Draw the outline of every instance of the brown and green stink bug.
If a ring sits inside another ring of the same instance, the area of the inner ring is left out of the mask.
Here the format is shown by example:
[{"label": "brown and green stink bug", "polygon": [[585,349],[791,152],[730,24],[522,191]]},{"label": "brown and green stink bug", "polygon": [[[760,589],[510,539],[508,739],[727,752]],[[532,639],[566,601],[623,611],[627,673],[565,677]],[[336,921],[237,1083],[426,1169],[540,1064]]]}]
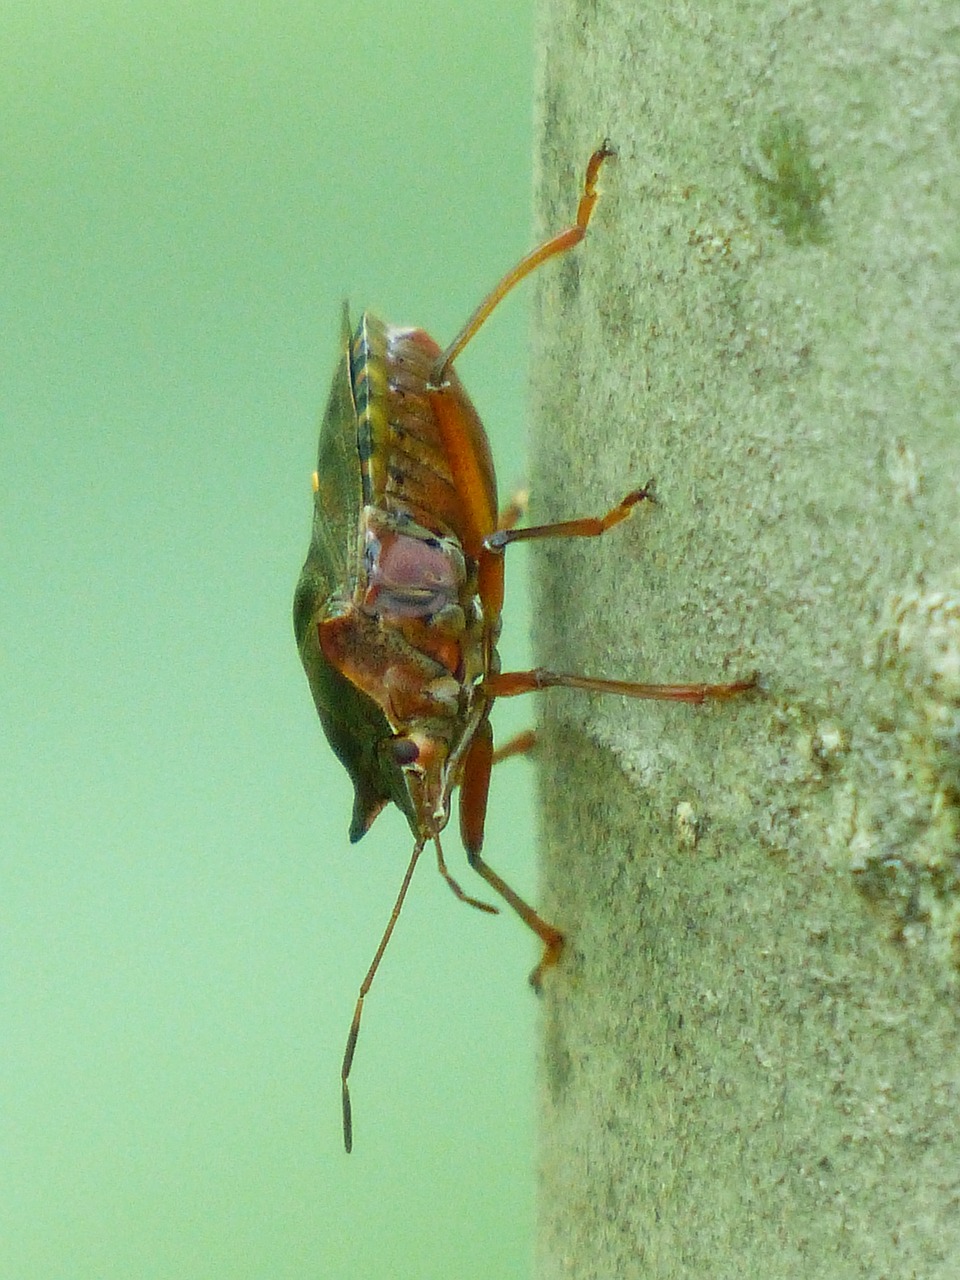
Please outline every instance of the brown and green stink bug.
[{"label": "brown and green stink bug", "polygon": [[[345,1147],[353,1146],[348,1082],[365,998],[397,920],[417,861],[427,842],[433,842],[440,871],[458,898],[484,911],[497,909],[465,894],[446,868],[440,841],[458,785],[461,835],[470,864],[540,938],[545,950],[530,979],[535,988],[560,955],[564,937],[521,899],[481,857],[488,789],[494,754],[490,712],[494,699],[557,686],[643,698],[692,702],[731,697],[753,687],[752,679],[722,684],[657,685],[598,679],[543,670],[501,673],[496,645],[501,629],[505,548],[513,541],[557,537],[597,537],[627,517],[648,490],[635,489],[604,515],[516,530],[517,508],[499,519],[494,468],[483,424],[452,366],[456,358],[504,296],[536,267],[574,247],[584,237],[597,199],[596,176],[613,149],[606,142],[590,157],[575,223],[524,257],[489,294],[444,351],[423,330],[388,326],[366,311],[353,330],[344,311],[340,357],[320,434],[311,543],[295,595],[294,620],[297,642],[324,731],[353,783],[355,794],[350,840],[360,840],[384,806],[393,801],[410,822],[415,844],[391,915],[359,992],[341,1070]],[[530,734],[496,752],[496,759],[531,746]]]}]

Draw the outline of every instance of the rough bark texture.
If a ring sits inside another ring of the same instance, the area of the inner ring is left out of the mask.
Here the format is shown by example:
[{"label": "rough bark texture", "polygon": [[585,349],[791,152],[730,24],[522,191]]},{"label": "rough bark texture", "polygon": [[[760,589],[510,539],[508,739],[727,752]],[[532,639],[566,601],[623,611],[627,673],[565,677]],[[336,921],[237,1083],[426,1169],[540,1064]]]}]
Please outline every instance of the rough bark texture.
[{"label": "rough bark texture", "polygon": [[764,696],[700,709],[551,692],[542,701],[543,910],[569,933],[568,950],[543,999],[540,1280],[651,1277],[956,1277],[960,1272],[960,430],[957,419],[960,274],[960,27],[955,0],[805,3],[540,0],[538,216],[545,231],[569,221],[587,154],[607,134],[617,148],[586,244],[541,273],[534,350],[534,518],[539,521],[599,511],[653,475],[659,500],[603,539],[538,546],[537,659],[549,667],[646,680],[726,679],[758,668]]}]

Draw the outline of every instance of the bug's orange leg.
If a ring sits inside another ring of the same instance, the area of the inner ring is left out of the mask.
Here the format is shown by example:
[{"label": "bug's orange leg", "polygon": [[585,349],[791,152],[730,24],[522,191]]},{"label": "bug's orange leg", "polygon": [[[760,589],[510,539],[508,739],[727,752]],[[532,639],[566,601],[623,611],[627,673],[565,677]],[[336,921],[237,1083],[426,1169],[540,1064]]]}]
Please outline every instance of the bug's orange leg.
[{"label": "bug's orange leg", "polygon": [[506,507],[499,512],[497,522],[497,530],[506,530],[513,529],[526,513],[529,500],[529,491],[525,488],[515,491]]},{"label": "bug's orange leg", "polygon": [[464,763],[460,807],[461,834],[470,865],[517,913],[544,943],[544,954],[529,980],[538,991],[543,972],[557,962],[563,945],[563,935],[554,927],[546,922],[495,872],[487,865],[480,855],[483,838],[488,786],[493,759],[493,737],[489,722],[485,721],[479,726]]},{"label": "bug's orange leg", "polygon": [[553,257],[568,251],[584,238],[598,197],[596,184],[600,169],[605,160],[616,154],[609,141],[605,141],[592,155],[588,163],[575,222],[572,226],[556,235],[529,253],[506,274],[474,311],[458,334],[438,359],[431,373],[431,384],[436,387],[441,386],[447,369],[477,332],[495,308],[514,287],[539,266]]},{"label": "bug's orange leg", "polygon": [[515,756],[531,753],[536,748],[538,737],[536,730],[530,729],[520,732],[509,739],[501,746],[492,751],[491,767]]},{"label": "bug's orange leg", "polygon": [[493,752],[492,764],[495,765],[505,760],[517,755],[527,754],[533,751],[537,744],[537,731],[529,729],[516,734]]},{"label": "bug's orange leg", "polygon": [[601,517],[587,517],[545,525],[524,527],[519,529],[500,525],[497,530],[484,539],[484,547],[489,551],[500,552],[512,542],[537,539],[571,537],[597,537],[629,517],[634,506],[643,500],[655,501],[652,482],[627,494],[620,502]]},{"label": "bug's orange leg", "polygon": [[541,959],[530,975],[529,982],[539,994],[544,972],[557,964],[563,949],[564,937],[561,931],[548,923],[540,916],[484,861],[479,852],[468,850],[468,860],[472,868],[509,904],[525,923],[542,941],[544,949]]},{"label": "bug's orange leg", "polygon": [[459,900],[477,909],[490,914],[499,914],[499,909],[491,904],[468,895],[451,874],[446,865],[439,838],[435,836],[434,841],[437,855],[438,869],[448,885]]},{"label": "bug's orange leg", "polygon": [[493,760],[493,733],[489,720],[484,719],[477,727],[464,760],[460,779],[461,789],[459,805],[459,818],[461,839],[467,851],[477,851],[482,847],[490,781]]},{"label": "bug's orange leg", "polygon": [[757,687],[759,677],[755,674],[743,680],[714,684],[652,684],[612,680],[554,672],[540,668],[525,671],[491,674],[484,677],[482,684],[484,692],[491,697],[509,697],[553,687],[563,687],[651,700],[673,701],[700,704],[708,700],[723,700],[751,691]]},{"label": "bug's orange leg", "polygon": [[[609,680],[558,673],[538,668],[527,671],[490,674],[481,682],[484,691],[490,698],[512,696],[552,687],[567,687],[640,698],[699,703],[712,699],[727,699],[747,692],[757,686],[757,675],[744,680],[718,684],[661,685]],[[538,915],[480,856],[478,840],[472,845],[465,829],[464,838],[470,865],[514,910],[545,944],[541,960],[530,975],[530,984],[540,992],[544,972],[558,963],[564,944],[563,933]],[[536,735],[532,731],[506,743],[501,757],[531,749],[536,741]]]},{"label": "bug's orange leg", "polygon": [[425,841],[419,838],[415,845],[389,919],[376,952],[361,985],[346,1043],[341,1070],[343,1133],[345,1150],[349,1154],[352,1149],[352,1110],[348,1082],[357,1042],[364,1000],[370,989],[372,982],[396,924],[418,860],[423,849]]}]

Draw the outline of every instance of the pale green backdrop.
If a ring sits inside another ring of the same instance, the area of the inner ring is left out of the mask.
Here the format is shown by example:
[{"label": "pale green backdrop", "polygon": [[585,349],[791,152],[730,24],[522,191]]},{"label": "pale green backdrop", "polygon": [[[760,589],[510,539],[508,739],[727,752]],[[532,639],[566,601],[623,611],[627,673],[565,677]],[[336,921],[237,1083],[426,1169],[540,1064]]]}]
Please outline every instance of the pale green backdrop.
[{"label": "pale green backdrop", "polygon": [[[293,644],[289,602],[307,541],[317,424],[333,365],[341,297],[449,338],[485,289],[530,244],[531,14],[511,0],[363,3],[59,3],[5,0],[0,45],[0,806],[0,1278],[7,1280],[525,1277],[532,1233],[534,1000],[524,985],[535,947],[514,918],[488,919],[456,903],[426,858],[367,1009],[354,1074],[356,1153],[341,1152],[338,1069],[357,986],[377,942],[411,846],[404,822],[390,814],[355,848],[347,845],[350,787],[324,744]],[[505,488],[524,475],[527,296],[512,300],[459,367],[489,425]],[[534,892],[531,766],[514,760],[495,779],[487,854],[521,891]],[[522,554],[516,557],[504,650],[508,664],[526,661]],[[509,733],[534,710],[513,704],[497,720]]]}]

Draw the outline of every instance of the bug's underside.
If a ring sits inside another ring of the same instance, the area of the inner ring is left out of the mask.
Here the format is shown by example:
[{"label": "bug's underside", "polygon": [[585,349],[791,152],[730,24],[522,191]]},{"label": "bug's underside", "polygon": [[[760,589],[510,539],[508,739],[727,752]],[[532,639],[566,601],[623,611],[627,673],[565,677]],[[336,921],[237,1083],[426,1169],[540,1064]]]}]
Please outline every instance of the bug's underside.
[{"label": "bug's underside", "polygon": [[[477,561],[482,539],[496,528],[494,475],[487,442],[474,409],[453,373],[442,390],[428,383],[440,349],[423,331],[389,327],[365,312],[352,336],[345,324],[343,351],[321,432],[313,536],[297,592],[295,622],[302,657],[324,729],[355,785],[355,806],[350,838],[359,839],[385,804],[393,800],[405,812],[418,839],[436,836],[448,819],[451,792],[460,775],[465,753],[490,708],[480,681],[498,666],[494,642],[499,628],[499,600],[485,610]],[[465,507],[458,484],[465,436],[480,502]],[[449,448],[442,409],[450,404],[456,409],[457,447]]]}]

